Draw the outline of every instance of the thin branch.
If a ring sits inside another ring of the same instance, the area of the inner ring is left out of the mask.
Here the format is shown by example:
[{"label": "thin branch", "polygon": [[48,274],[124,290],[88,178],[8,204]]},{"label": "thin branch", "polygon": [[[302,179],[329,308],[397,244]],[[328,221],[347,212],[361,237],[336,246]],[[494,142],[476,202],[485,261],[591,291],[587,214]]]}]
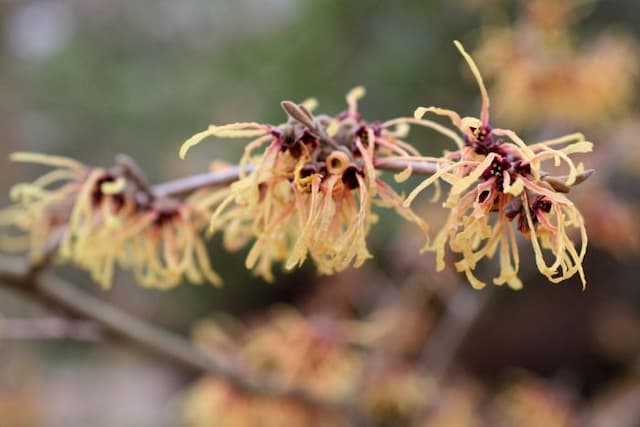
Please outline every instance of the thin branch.
[{"label": "thin branch", "polygon": [[357,420],[355,409],[336,402],[323,400],[302,389],[283,386],[274,382],[259,382],[251,381],[240,374],[222,365],[197,348],[188,340],[121,311],[81,290],[77,287],[50,273],[34,274],[21,259],[2,256],[0,260],[0,284],[21,292],[27,295],[32,299],[49,305],[60,310],[72,318],[91,321],[100,326],[103,336],[123,339],[159,356],[171,361],[190,374],[200,374],[207,373],[224,379],[237,389],[253,395],[291,400],[317,410],[341,414],[352,420]]},{"label": "thin branch", "polygon": [[44,318],[0,318],[0,341],[23,341],[46,340],[67,339],[88,342],[98,342],[101,340],[100,329],[94,322],[86,321],[77,321],[54,317],[48,317]]},{"label": "thin branch", "polygon": [[[238,179],[239,175],[239,167],[232,166],[221,171],[199,174],[177,179],[156,185],[152,187],[154,194],[160,197],[180,195],[192,192],[203,187],[225,185],[229,184]],[[247,167],[247,171],[251,170]]]},{"label": "thin branch", "polygon": [[[231,166],[221,171],[202,173],[173,180],[158,184],[152,187],[153,192],[157,197],[176,196],[186,194],[207,186],[221,186],[230,184],[238,179],[240,170],[238,166]],[[375,165],[376,169],[391,172],[404,172],[408,167],[412,167],[412,173],[416,175],[429,175],[434,174],[438,169],[437,163],[427,162],[391,161],[380,163]],[[574,185],[578,185],[591,176],[594,170],[588,170],[579,176]],[[557,177],[545,176],[544,180],[552,180],[555,182],[561,182],[566,181],[566,177],[562,176]],[[246,169],[248,173],[253,169],[250,164]]]},{"label": "thin branch", "polygon": [[455,294],[448,301],[445,317],[440,322],[434,334],[428,341],[423,350],[421,357],[421,363],[436,379],[441,380],[448,371],[459,349],[474,323],[484,308],[491,295],[493,287],[489,287],[481,291],[470,289],[466,284],[461,284]]},{"label": "thin branch", "polygon": [[[198,174],[165,182],[152,187],[153,193],[160,197],[183,195],[207,186],[218,186],[227,185],[238,179],[240,170],[238,166],[231,166],[221,171]],[[376,166],[377,169],[393,172],[401,172],[411,166],[414,174],[423,175],[428,175],[433,174],[436,170],[436,164],[424,162],[412,162],[396,161],[394,162],[387,162]],[[247,166],[247,173],[251,170],[251,166]]]},{"label": "thin branch", "polygon": [[412,173],[418,175],[429,175],[433,174],[438,171],[438,166],[436,163],[426,162],[418,162],[396,161],[383,162],[385,163],[376,164],[376,169],[383,170],[391,172],[402,172],[406,170],[409,166],[412,168]]}]

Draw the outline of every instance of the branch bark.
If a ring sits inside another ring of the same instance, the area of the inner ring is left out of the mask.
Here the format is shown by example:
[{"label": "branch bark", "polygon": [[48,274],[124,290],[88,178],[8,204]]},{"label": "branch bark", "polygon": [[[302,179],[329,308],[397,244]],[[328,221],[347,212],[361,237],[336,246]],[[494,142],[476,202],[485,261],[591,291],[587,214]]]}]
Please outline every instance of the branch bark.
[{"label": "branch bark", "polygon": [[99,327],[94,322],[88,321],[79,321],[67,319],[59,317],[45,317],[43,318],[0,318],[0,341],[18,341],[49,340],[66,339],[87,342],[99,342],[101,339]]},{"label": "branch bark", "polygon": [[240,168],[237,166],[232,166],[221,171],[199,174],[177,179],[156,185],[152,187],[153,193],[160,197],[181,195],[192,192],[200,188],[211,186],[219,186],[229,184],[238,179]]},{"label": "branch bark", "polygon": [[[152,187],[153,193],[160,197],[183,195],[204,187],[211,186],[218,186],[227,185],[238,179],[240,168],[237,166],[230,166],[224,170],[194,175],[165,182]],[[376,165],[376,169],[392,172],[402,172],[410,165],[414,174],[423,175],[428,175],[433,174],[437,169],[436,163],[420,162],[392,161],[394,162],[387,162]],[[248,172],[252,169],[250,165],[246,167]]]},{"label": "branch bark", "polygon": [[100,326],[101,337],[122,339],[171,362],[187,373],[198,375],[207,373],[222,378],[239,390],[253,395],[291,400],[315,410],[341,414],[351,420],[356,420],[356,410],[339,402],[325,401],[302,389],[283,386],[274,382],[259,382],[251,380],[222,365],[195,346],[185,338],[155,326],[120,310],[98,299],[51,273],[40,273],[33,270],[20,258],[0,256],[0,285],[19,291],[32,299],[59,310],[72,318],[90,321]]}]

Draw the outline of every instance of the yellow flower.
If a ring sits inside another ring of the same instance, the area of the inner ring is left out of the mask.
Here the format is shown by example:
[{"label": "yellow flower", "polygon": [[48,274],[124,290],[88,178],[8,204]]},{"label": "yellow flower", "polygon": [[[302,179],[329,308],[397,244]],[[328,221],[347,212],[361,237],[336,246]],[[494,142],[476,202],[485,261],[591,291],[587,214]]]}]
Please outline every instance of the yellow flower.
[{"label": "yellow flower", "polygon": [[277,126],[249,122],[210,127],[184,143],[179,154],[184,157],[189,148],[210,136],[225,138],[257,137],[246,146],[240,165],[241,176],[231,187],[229,196],[219,205],[211,219],[211,231],[222,230],[225,248],[235,250],[255,239],[245,265],[269,281],[273,280],[272,268],[273,262],[282,262],[288,270],[302,264],[308,256],[312,258],[321,274],[329,274],[353,266],[358,267],[371,256],[366,245],[366,236],[378,217],[372,212],[372,205],[391,207],[405,218],[418,224],[426,231],[426,225],[410,210],[402,206],[402,198],[378,177],[377,164],[383,159],[417,154],[416,150],[399,138],[406,131],[400,122],[365,122],[357,111],[357,102],[364,94],[364,89],[358,86],[347,95],[348,110],[334,117],[323,115],[314,116],[310,111],[315,100],[298,105],[285,100],[281,105],[289,116],[288,122]]},{"label": "yellow flower", "polygon": [[39,263],[49,252],[50,245],[55,246],[61,237],[57,235],[69,220],[71,209],[76,196],[80,191],[89,174],[88,169],[83,165],[74,160],[62,157],[31,153],[15,153],[10,157],[13,161],[43,164],[57,168],[31,183],[22,183],[12,186],[10,197],[16,203],[0,212],[0,224],[5,230],[0,240],[3,250],[14,252],[28,251],[32,262]]},{"label": "yellow flower", "polygon": [[131,221],[127,234],[122,236],[124,255],[119,261],[122,267],[132,269],[140,285],[161,288],[169,288],[178,285],[185,279],[193,283],[200,283],[206,281],[217,286],[222,285],[222,280],[211,267],[208,253],[202,235],[212,211],[211,206],[219,202],[226,192],[209,193],[205,191],[196,193],[184,200],[165,198],[154,200],[144,214],[138,214],[137,222]]},{"label": "yellow flower", "polygon": [[[507,284],[516,290],[523,286],[517,275],[520,263],[513,221],[517,221],[519,231],[531,240],[538,269],[552,282],[562,281],[578,273],[584,286],[586,282],[582,266],[587,244],[587,237],[582,217],[571,201],[562,194],[589,175],[582,164],[577,165],[568,157],[575,153],[591,152],[592,144],[585,141],[582,134],[574,134],[528,146],[513,130],[494,128],[489,124],[489,98],[477,66],[457,40],[456,45],[472,70],[482,93],[482,106],[480,118],[462,117],[454,111],[435,107],[419,107],[414,115],[420,120],[426,112],[448,117],[463,136],[464,144],[460,146],[460,138],[453,138],[459,149],[438,159],[438,171],[419,185],[406,199],[405,206],[409,205],[421,191],[440,180],[450,183],[451,190],[443,205],[451,210],[445,226],[425,248],[436,252],[437,268],[443,270],[446,246],[463,257],[455,265],[457,270],[465,273],[472,286],[480,288],[486,285],[472,273],[481,259],[493,257],[498,251],[500,260],[500,274],[492,280],[497,285]],[[541,167],[552,159],[555,166],[564,165],[567,174],[565,178],[551,177]],[[578,230],[581,242],[578,250],[570,237],[570,229]],[[552,254],[552,262],[545,261],[544,250]]]},{"label": "yellow flower", "polygon": [[47,165],[56,168],[31,183],[18,184],[12,189],[11,196],[17,203],[0,214],[1,225],[17,229],[26,241],[32,262],[37,262],[57,249],[59,260],[72,263],[90,272],[92,277],[105,287],[110,287],[115,266],[132,269],[139,283],[146,286],[165,288],[179,284],[183,278],[197,283],[204,279],[219,285],[220,279],[211,268],[200,232],[206,225],[213,206],[223,198],[224,192],[199,191],[183,201],[156,196],[123,166],[117,165],[110,169],[89,168],[72,159],[35,153],[14,153],[11,160]]}]

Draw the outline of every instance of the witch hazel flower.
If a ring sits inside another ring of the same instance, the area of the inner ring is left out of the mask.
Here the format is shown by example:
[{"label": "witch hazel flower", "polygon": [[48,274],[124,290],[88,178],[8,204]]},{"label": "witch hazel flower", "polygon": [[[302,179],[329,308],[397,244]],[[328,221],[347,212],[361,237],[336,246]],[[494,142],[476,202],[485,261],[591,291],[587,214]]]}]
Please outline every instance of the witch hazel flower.
[{"label": "witch hazel flower", "polygon": [[256,138],[247,144],[239,164],[240,178],[231,186],[229,195],[218,207],[211,218],[210,228],[211,232],[222,231],[224,246],[229,250],[238,249],[253,241],[245,266],[269,281],[273,280],[272,264],[282,262],[287,270],[300,265],[310,256],[321,274],[327,274],[362,265],[371,255],[367,247],[366,238],[377,217],[371,208],[375,205],[393,209],[406,219],[417,224],[426,232],[427,225],[409,209],[402,205],[403,198],[379,177],[378,162],[386,158],[420,155],[415,149],[400,139],[406,132],[406,126],[392,121],[385,123],[365,121],[358,111],[358,101],[366,93],[361,86],[349,91],[347,98],[348,109],[335,116],[312,114],[315,99],[299,104],[284,100],[281,105],[289,117],[287,122],[277,126],[250,122],[213,126],[186,141],[179,152],[182,159],[190,148],[210,136],[222,138]]},{"label": "witch hazel flower", "polygon": [[10,157],[14,161],[45,165],[55,168],[32,182],[18,184],[12,188],[11,195],[16,204],[0,212],[0,226],[6,231],[0,240],[4,249],[27,249],[32,263],[37,264],[49,256],[55,256],[56,260],[71,263],[89,272],[93,278],[104,287],[110,287],[116,266],[132,270],[141,285],[162,288],[172,287],[187,279],[196,283],[206,280],[216,285],[222,283],[217,274],[212,270],[201,232],[206,226],[213,207],[222,199],[224,192],[203,189],[183,200],[156,196],[130,159],[123,157],[111,168],[88,167],[72,159],[37,153],[17,152]]},{"label": "witch hazel flower", "polygon": [[[416,121],[429,113],[449,118],[461,136],[451,137],[457,145],[457,150],[447,153],[437,161],[438,170],[414,189],[405,200],[405,206],[409,206],[419,193],[442,180],[452,186],[443,206],[451,210],[445,226],[424,248],[435,252],[438,270],[445,268],[445,255],[447,247],[461,258],[455,263],[456,270],[464,273],[473,287],[482,288],[486,284],[473,274],[479,262],[498,253],[501,273],[492,280],[495,285],[507,284],[516,290],[523,286],[518,276],[520,262],[517,232],[531,241],[538,270],[554,283],[563,281],[578,273],[584,288],[586,281],[582,264],[586,252],[587,236],[582,215],[566,196],[570,188],[588,177],[592,171],[585,171],[582,163],[577,164],[569,157],[574,154],[590,152],[593,146],[579,133],[528,145],[512,130],[491,127],[489,120],[489,97],[476,64],[457,40],[456,46],[468,64],[480,88],[482,99],[480,118],[460,116],[457,112],[437,107],[420,107],[415,112]],[[563,166],[567,176],[552,176],[542,167],[551,161],[555,167]],[[571,240],[575,233],[579,238],[578,246]],[[442,132],[450,137],[450,132]]]}]

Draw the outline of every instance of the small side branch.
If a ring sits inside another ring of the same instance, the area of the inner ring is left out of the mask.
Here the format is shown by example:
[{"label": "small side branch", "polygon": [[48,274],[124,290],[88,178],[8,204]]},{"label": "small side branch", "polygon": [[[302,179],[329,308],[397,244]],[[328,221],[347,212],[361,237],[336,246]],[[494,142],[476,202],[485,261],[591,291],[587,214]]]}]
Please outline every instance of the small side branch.
[{"label": "small side branch", "polygon": [[487,303],[493,288],[486,288],[481,293],[463,285],[456,292],[447,304],[446,314],[438,326],[434,335],[425,347],[421,356],[421,364],[439,380],[444,377],[454,360],[455,356],[474,323]]},{"label": "small side branch", "polygon": [[159,197],[173,196],[186,194],[197,190],[204,187],[213,186],[220,186],[227,185],[238,179],[240,170],[238,166],[231,166],[221,171],[198,174],[170,181],[153,186],[153,193]]}]

